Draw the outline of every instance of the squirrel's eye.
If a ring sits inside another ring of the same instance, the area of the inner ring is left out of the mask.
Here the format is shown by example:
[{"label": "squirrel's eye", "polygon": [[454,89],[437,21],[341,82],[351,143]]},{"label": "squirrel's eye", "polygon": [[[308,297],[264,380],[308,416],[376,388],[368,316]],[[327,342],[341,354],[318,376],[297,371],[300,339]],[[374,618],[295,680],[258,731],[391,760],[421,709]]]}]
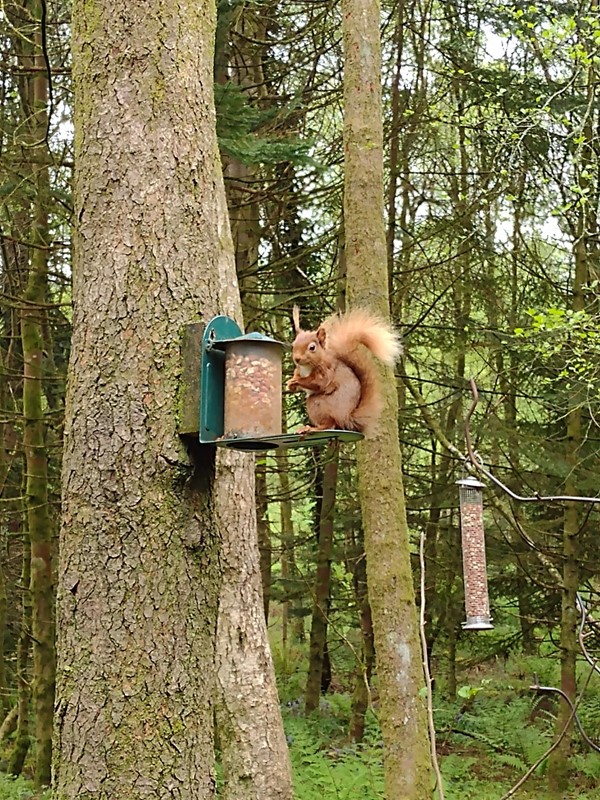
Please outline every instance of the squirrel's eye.
[{"label": "squirrel's eye", "polygon": [[312,342],[308,347],[308,350],[312,352],[314,352],[316,349],[316,343]]}]

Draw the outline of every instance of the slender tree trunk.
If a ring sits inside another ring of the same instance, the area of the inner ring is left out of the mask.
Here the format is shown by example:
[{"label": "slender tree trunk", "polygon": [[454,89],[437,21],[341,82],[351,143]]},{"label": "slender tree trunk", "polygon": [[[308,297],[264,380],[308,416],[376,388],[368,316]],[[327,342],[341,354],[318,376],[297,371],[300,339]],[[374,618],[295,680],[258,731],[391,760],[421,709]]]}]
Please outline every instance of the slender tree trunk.
[{"label": "slender tree trunk", "polygon": [[24,537],[23,547],[21,581],[22,603],[21,626],[17,648],[16,675],[17,683],[17,720],[14,744],[8,768],[8,773],[16,776],[21,774],[31,742],[29,724],[30,688],[29,659],[31,636],[32,609],[30,589],[31,561],[31,549],[30,542]]},{"label": "slender tree trunk", "polygon": [[18,707],[16,704],[8,713],[0,726],[0,742],[4,742],[16,731],[18,720]]},{"label": "slender tree trunk", "polygon": [[[36,754],[35,781],[38,786],[49,785],[51,777],[52,739],[55,688],[55,657],[53,549],[53,532],[48,503],[48,459],[45,441],[45,424],[43,406],[43,374],[42,305],[46,302],[48,229],[47,208],[49,193],[47,169],[38,167],[35,180],[36,196],[32,229],[32,250],[29,276],[21,318],[21,330],[24,366],[23,401],[24,433],[23,438],[27,475],[25,502],[28,530],[31,543],[31,588],[33,656],[33,706],[35,714],[35,728]],[[40,116],[40,122],[32,132],[38,142],[43,140],[45,130],[47,85],[45,77],[35,77],[34,82],[33,112]],[[40,52],[33,60],[41,68],[41,33],[36,35],[34,40]],[[36,3],[36,14],[42,7]]]},{"label": "slender tree trunk", "polygon": [[272,550],[269,520],[267,516],[267,510],[268,506],[267,499],[266,463],[265,457],[259,457],[256,469],[256,493],[257,529],[259,553],[264,615],[268,626],[271,590],[272,568]]},{"label": "slender tree trunk", "polygon": [[354,570],[354,579],[355,593],[359,615],[361,639],[361,652],[362,658],[356,672],[355,685],[352,701],[352,714],[349,726],[349,734],[352,741],[361,742],[364,736],[366,713],[369,705],[371,676],[375,665],[375,652],[372,613],[368,597],[366,559],[364,552],[364,538],[361,529],[358,541],[358,555]]},{"label": "slender tree trunk", "polygon": [[520,575],[517,580],[516,589],[519,614],[519,620],[521,631],[521,646],[524,654],[533,655],[537,653],[537,642],[535,636],[535,621],[533,611],[530,601],[530,595],[532,591],[531,583],[527,579],[525,575]]},{"label": "slender tree trunk", "polygon": [[23,440],[26,468],[25,503],[26,521],[31,544],[31,581],[33,668],[32,692],[35,728],[35,781],[38,786],[50,784],[55,677],[53,546],[53,531],[48,502],[48,458],[45,438],[46,426],[44,411],[44,376],[42,367],[44,306],[47,301],[47,278],[49,179],[46,135],[47,127],[48,79],[42,45],[42,21],[43,9],[41,0],[23,0],[9,5],[8,14],[14,21],[16,33],[15,51],[25,76],[19,85],[27,152],[30,162],[28,166],[30,191],[33,198],[27,238],[31,245],[28,262],[27,280],[20,309],[20,329],[24,367],[23,380]]},{"label": "slender tree trunk", "polygon": [[[586,309],[586,294],[591,280],[597,279],[599,272],[595,257],[597,221],[596,212],[591,198],[595,197],[597,205],[600,188],[597,176],[598,147],[597,136],[598,115],[591,114],[591,109],[596,109],[598,100],[598,81],[597,66],[592,59],[587,68],[587,101],[590,113],[586,114],[580,154],[575,164],[578,182],[585,196],[589,194],[590,199],[577,205],[577,219],[573,249],[574,265],[572,310],[578,312]],[[576,691],[576,663],[579,650],[577,635],[578,614],[575,595],[579,588],[582,532],[580,525],[579,503],[565,503],[563,522],[563,535],[560,652],[561,670],[561,690],[574,702]],[[575,495],[579,494],[578,481],[583,440],[583,415],[582,408],[585,404],[585,393],[580,391],[569,398],[569,406],[566,418],[566,462],[569,468],[564,494]],[[548,773],[549,789],[556,794],[567,790],[569,777],[573,722],[570,722],[567,733],[550,757]],[[570,717],[569,705],[561,698],[556,726],[557,733],[563,730]],[[596,18],[598,13],[598,0],[591,0],[588,12]],[[594,173],[597,181],[591,183]],[[594,46],[589,40],[586,46]]]},{"label": "slender tree trunk", "polygon": [[335,443],[329,446],[325,452],[322,485],[322,496],[320,506],[317,563],[309,647],[309,662],[305,696],[305,711],[307,715],[319,708],[319,704],[326,658],[328,659],[327,644],[328,621],[331,593],[331,564],[333,548],[335,510],[339,449]]},{"label": "slender tree trunk", "polygon": [[[563,524],[563,552],[560,639],[560,662],[561,670],[560,689],[574,702],[577,688],[576,669],[579,648],[577,632],[578,624],[578,616],[576,600],[580,577],[579,558],[579,540],[581,533],[579,518],[579,503],[566,503]],[[549,790],[558,796],[563,796],[570,782],[569,777],[570,767],[569,760],[572,750],[572,739],[573,721],[569,722],[571,710],[568,704],[561,698],[556,723],[556,734],[560,735],[567,724],[567,732],[551,755],[549,762],[548,777]],[[570,412],[567,422],[567,436],[570,452],[567,459],[574,470],[578,460],[578,451],[581,440],[581,411],[577,408]],[[577,486],[571,476],[564,486],[566,494],[577,495]]]},{"label": "slender tree trunk", "polygon": [[[22,459],[16,455],[21,449],[16,427],[10,419],[18,417],[17,406],[20,402],[20,390],[23,381],[16,377],[22,373],[22,364],[17,364],[16,349],[20,342],[18,317],[14,309],[5,307],[2,314],[2,340],[0,344],[0,499],[2,509],[3,531],[0,535],[0,691],[2,695],[1,705],[3,715],[2,732],[7,738],[14,730],[12,718],[16,727],[17,715],[16,705],[10,710],[5,644],[8,602],[7,586],[9,554],[7,531],[14,533],[23,527],[22,501],[18,499],[22,494],[16,475]],[[2,290],[8,295],[15,291],[10,284],[20,283],[15,279],[26,262],[26,253],[23,247],[12,248],[0,235],[0,244],[2,248]],[[14,294],[19,297],[19,289]]]},{"label": "slender tree trunk", "polygon": [[[374,627],[380,702],[380,718],[384,743],[384,765],[386,796],[391,800],[423,800],[431,791],[429,748],[425,709],[419,694],[424,682],[410,556],[400,448],[397,429],[398,397],[391,369],[383,373],[384,410],[376,437],[358,445],[359,488],[364,526],[369,591]],[[387,317],[389,308],[383,202],[383,166],[379,19],[379,4],[370,0],[345,0],[342,4],[345,69],[344,74],[344,133],[345,179],[344,214],[349,306],[364,305]]]},{"label": "slender tree trunk", "polygon": [[464,596],[462,592],[451,591],[451,587],[458,582],[461,569],[460,556],[460,542],[457,528],[449,527],[448,534],[451,538],[446,556],[448,563],[447,577],[445,589],[446,599],[444,615],[446,638],[446,670],[445,695],[451,702],[456,699],[457,687],[457,649],[461,618],[464,619]]},{"label": "slender tree trunk", "polygon": [[290,465],[288,454],[284,450],[276,455],[280,492],[281,548],[281,576],[283,596],[282,609],[282,643],[284,659],[287,658],[289,631],[290,627],[293,638],[299,641],[304,641],[305,635],[303,617],[299,612],[300,578],[295,556],[295,540],[289,473]]},{"label": "slender tree trunk", "polygon": [[[7,594],[5,574],[5,539],[4,534],[0,534],[0,707],[2,710],[2,721],[10,711],[9,692],[7,683],[6,666],[5,639],[8,601]],[[0,449],[3,445],[3,441],[0,438]]]}]

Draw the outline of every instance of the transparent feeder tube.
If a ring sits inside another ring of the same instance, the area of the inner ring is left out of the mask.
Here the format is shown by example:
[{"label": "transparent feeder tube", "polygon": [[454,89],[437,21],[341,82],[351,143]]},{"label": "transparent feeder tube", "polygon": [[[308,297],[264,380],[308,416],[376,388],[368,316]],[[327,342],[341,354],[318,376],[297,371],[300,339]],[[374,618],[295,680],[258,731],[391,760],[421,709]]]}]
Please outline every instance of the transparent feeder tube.
[{"label": "transparent feeder tube", "polygon": [[491,622],[488,590],[483,517],[483,506],[482,491],[484,484],[474,478],[467,478],[457,482],[459,486],[461,531],[466,618],[462,628],[468,630],[482,630],[494,628]]},{"label": "transparent feeder tube", "polygon": [[225,359],[224,418],[224,438],[243,438],[281,435],[282,417],[282,350],[278,343],[265,342],[264,339],[253,339],[241,337],[227,346]]}]

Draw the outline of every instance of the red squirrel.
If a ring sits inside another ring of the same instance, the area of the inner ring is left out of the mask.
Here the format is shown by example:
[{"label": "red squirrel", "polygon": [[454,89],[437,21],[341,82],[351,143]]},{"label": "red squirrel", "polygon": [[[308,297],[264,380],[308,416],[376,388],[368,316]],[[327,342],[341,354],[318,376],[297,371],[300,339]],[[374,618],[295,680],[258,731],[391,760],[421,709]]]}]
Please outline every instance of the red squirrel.
[{"label": "red squirrel", "polygon": [[295,366],[294,374],[287,384],[289,391],[305,390],[308,416],[312,424],[300,428],[300,433],[331,429],[340,429],[363,432],[367,435],[373,435],[375,424],[382,410],[382,401],[377,372],[372,357],[366,351],[392,367],[402,350],[397,333],[385,322],[366,310],[356,309],[341,315],[334,315],[328,318],[314,331],[304,331],[300,326],[299,309],[296,305],[293,310],[293,321],[296,335],[292,347],[292,355]]}]

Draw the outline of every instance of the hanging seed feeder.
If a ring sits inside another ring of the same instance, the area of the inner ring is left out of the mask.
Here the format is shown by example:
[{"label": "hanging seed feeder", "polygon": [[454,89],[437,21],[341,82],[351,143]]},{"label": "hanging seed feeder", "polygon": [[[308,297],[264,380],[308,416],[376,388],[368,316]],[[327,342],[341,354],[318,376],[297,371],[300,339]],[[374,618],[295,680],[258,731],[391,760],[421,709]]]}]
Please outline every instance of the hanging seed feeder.
[{"label": "hanging seed feeder", "polygon": [[258,333],[243,334],[236,322],[225,316],[217,316],[207,324],[202,336],[201,353],[199,443],[250,451],[261,451],[281,447],[312,446],[324,444],[334,438],[344,441],[353,441],[363,438],[362,434],[350,431],[331,430],[297,434],[282,434],[282,360],[284,343]]},{"label": "hanging seed feeder", "polygon": [[488,591],[483,518],[483,499],[482,490],[485,485],[474,477],[468,477],[457,481],[459,492],[461,528],[466,619],[462,626],[466,630],[485,630],[494,628],[491,622]]}]

